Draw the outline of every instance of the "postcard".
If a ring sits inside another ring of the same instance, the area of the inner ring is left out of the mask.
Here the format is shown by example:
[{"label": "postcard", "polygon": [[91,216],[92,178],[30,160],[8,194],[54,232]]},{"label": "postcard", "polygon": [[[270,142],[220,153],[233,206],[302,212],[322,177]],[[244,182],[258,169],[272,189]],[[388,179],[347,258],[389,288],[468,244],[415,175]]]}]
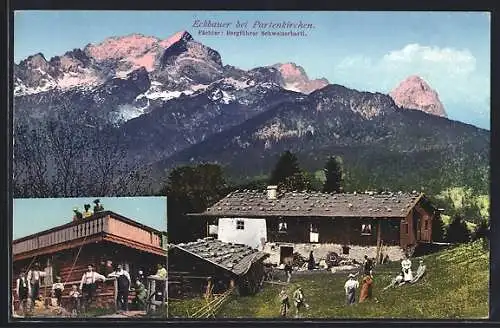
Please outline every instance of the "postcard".
[{"label": "postcard", "polygon": [[88,198],[35,198],[14,200],[14,209],[12,253],[12,274],[13,280],[12,313],[15,318],[29,319],[40,318],[150,318],[156,316],[166,317],[166,251],[167,247],[166,232],[166,197],[107,197],[99,199]]},{"label": "postcard", "polygon": [[[490,127],[490,12],[250,11],[18,11],[14,20],[14,198],[77,197],[81,215],[97,194],[106,205],[115,197],[167,196],[168,228],[137,220],[118,205],[107,214],[93,219],[97,226],[69,219],[70,211],[49,217],[62,221],[23,234],[41,236],[52,252],[59,247],[71,248],[58,273],[63,283],[73,270],[72,280],[82,279],[87,262],[97,266],[90,271],[105,276],[109,291],[97,283],[96,295],[107,295],[97,303],[117,301],[119,278],[108,278],[98,266],[109,259],[131,275],[131,285],[140,266],[154,276],[160,250],[167,254],[166,283],[145,287],[146,295],[159,294],[154,312],[145,300],[140,316],[156,315],[165,303],[169,319],[380,319],[473,319],[489,317]],[[111,253],[77,262],[72,270],[71,259],[94,254],[54,227],[67,231],[96,228],[98,242],[128,250],[135,260],[111,258],[115,247],[106,248]],[[14,241],[15,255],[15,279],[37,262],[40,272],[55,270],[48,257],[32,260],[41,246],[18,234]],[[121,315],[130,316],[133,296],[115,304]],[[29,220],[51,210],[47,207],[18,220]],[[131,233],[151,237],[151,245]],[[149,217],[163,220],[163,213]]]}]

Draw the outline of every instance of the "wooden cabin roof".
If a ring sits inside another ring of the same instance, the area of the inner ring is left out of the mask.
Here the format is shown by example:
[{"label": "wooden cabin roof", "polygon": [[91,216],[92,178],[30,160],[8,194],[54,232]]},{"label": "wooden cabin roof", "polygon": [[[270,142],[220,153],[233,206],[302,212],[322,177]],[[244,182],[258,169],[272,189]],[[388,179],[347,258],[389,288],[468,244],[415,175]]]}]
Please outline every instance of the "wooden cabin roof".
[{"label": "wooden cabin roof", "polygon": [[239,276],[245,274],[250,268],[251,264],[268,256],[268,254],[257,250],[249,246],[241,244],[227,243],[209,237],[192,242],[170,245],[169,249],[175,248],[195,256],[201,259]]},{"label": "wooden cabin roof", "polygon": [[267,193],[253,190],[244,190],[231,193],[204,212],[190,215],[221,217],[305,217],[348,217],[403,218],[407,216],[409,212],[419,201],[425,197],[422,193],[408,193],[332,193],[310,192],[286,192],[279,194],[276,199],[268,199]]},{"label": "wooden cabin roof", "polygon": [[[87,218],[77,221],[71,221],[65,224],[61,225],[48,229],[26,236],[13,240],[13,243],[15,243],[30,239],[34,237],[50,233],[61,229],[78,225],[87,220],[87,221],[93,219],[98,218],[102,218],[108,216],[108,215],[119,220],[147,231],[154,232],[160,234],[161,232],[153,228],[140,223],[136,221],[121,215],[112,211],[106,210],[107,211],[102,211],[94,213],[93,215]],[[72,218],[67,219],[72,220]]]},{"label": "wooden cabin roof", "polygon": [[21,238],[17,239],[12,242],[12,252],[15,260],[20,260],[26,258],[43,254],[49,254],[91,243],[108,242],[124,245],[130,248],[155,254],[165,256],[167,251],[162,247],[161,232],[111,211],[102,211],[84,219],[62,225]]}]

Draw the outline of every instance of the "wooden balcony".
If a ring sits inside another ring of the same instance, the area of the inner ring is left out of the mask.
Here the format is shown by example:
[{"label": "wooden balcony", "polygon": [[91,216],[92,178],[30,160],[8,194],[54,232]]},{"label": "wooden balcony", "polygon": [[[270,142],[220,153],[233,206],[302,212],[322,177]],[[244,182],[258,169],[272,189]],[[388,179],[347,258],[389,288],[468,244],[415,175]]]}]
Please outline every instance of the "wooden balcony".
[{"label": "wooden balcony", "polygon": [[95,213],[92,217],[75,222],[73,222],[21,238],[13,241],[12,252],[15,258],[19,258],[34,252],[38,253],[51,250],[58,248],[69,248],[73,246],[77,243],[95,242],[101,240],[108,240],[118,243],[140,248],[145,247],[160,250],[162,250],[161,233],[154,229],[110,211]]}]

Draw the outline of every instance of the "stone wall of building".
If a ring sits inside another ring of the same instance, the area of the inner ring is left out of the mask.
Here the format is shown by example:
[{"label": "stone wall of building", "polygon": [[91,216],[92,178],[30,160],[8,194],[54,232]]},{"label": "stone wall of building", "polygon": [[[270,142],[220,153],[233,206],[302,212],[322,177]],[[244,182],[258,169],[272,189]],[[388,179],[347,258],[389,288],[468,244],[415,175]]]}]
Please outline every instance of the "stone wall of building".
[{"label": "stone wall of building", "polygon": [[[278,264],[280,263],[280,247],[283,246],[293,247],[293,251],[298,253],[307,259],[311,250],[313,251],[313,255],[317,263],[320,259],[324,259],[329,252],[334,252],[341,256],[361,262],[364,260],[364,256],[366,255],[371,258],[376,258],[377,246],[366,246],[348,245],[349,249],[349,254],[343,254],[343,245],[337,244],[318,244],[302,243],[298,244],[284,243],[273,243],[269,242],[265,244],[263,251],[270,254],[270,256],[266,261],[267,263]],[[399,246],[384,246],[382,249],[383,256],[389,255],[388,256],[389,261],[398,261],[402,259],[404,255],[403,249]]]}]

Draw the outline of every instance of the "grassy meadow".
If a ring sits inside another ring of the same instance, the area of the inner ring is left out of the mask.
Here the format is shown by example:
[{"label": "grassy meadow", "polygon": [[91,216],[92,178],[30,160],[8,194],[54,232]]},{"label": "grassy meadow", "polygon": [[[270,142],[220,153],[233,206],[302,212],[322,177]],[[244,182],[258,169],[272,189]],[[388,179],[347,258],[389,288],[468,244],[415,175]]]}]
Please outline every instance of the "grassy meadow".
[{"label": "grassy meadow", "polygon": [[[235,297],[223,306],[216,316],[218,318],[279,318],[280,303],[278,295],[282,287],[286,288],[291,299],[294,290],[300,285],[303,289],[306,301],[311,307],[303,312],[302,318],[330,318],[334,319],[361,318],[441,319],[472,319],[487,318],[489,310],[488,302],[489,294],[489,251],[484,248],[481,240],[476,242],[460,245],[429,255],[422,257],[427,267],[426,273],[415,285],[405,285],[383,291],[400,269],[400,262],[395,262],[377,266],[374,271],[373,299],[363,303],[357,303],[352,306],[346,306],[343,286],[347,277],[347,272],[335,273],[320,271],[304,274],[295,274],[290,284],[285,286],[266,283],[262,291],[253,296]],[[187,317],[206,302],[201,298],[169,303],[169,317]],[[413,272],[417,270],[419,258],[413,258],[412,263]],[[294,309],[292,304],[290,318],[293,318]]]}]

